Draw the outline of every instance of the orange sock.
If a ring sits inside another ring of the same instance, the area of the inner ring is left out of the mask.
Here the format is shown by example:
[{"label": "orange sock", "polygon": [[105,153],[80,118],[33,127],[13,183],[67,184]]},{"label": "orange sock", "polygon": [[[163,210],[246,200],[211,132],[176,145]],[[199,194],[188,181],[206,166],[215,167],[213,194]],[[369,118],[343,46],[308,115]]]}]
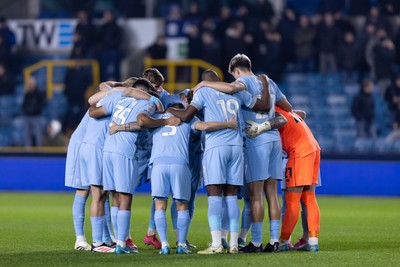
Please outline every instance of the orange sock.
[{"label": "orange sock", "polygon": [[306,207],[307,213],[307,219],[310,236],[311,237],[318,237],[320,228],[320,212],[318,204],[316,199],[315,192],[303,192],[301,198]]},{"label": "orange sock", "polygon": [[279,237],[283,240],[288,240],[298,220],[300,209],[300,205],[301,193],[290,192],[286,192],[286,211],[283,220],[282,226],[281,237]]}]

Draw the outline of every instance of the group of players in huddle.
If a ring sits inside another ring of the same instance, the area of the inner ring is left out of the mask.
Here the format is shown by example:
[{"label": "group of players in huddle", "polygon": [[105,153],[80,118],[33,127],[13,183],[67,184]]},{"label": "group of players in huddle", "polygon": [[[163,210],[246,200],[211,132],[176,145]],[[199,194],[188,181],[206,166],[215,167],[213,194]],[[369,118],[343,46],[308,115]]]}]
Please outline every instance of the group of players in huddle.
[{"label": "group of players in huddle", "polygon": [[[105,82],[99,85],[99,91],[89,99],[90,107],[72,136],[68,147],[66,167],[66,185],[76,189],[73,207],[73,218],[76,235],[75,249],[117,254],[138,253],[137,247],[130,236],[130,225],[132,197],[137,186],[150,178],[153,201],[149,226],[144,242],[158,249],[160,254],[171,254],[171,248],[168,242],[166,212],[168,196],[172,195],[171,215],[177,240],[176,254],[190,254],[194,246],[187,241],[187,234],[194,212],[195,194],[202,184],[206,186],[208,197],[208,219],[212,240],[212,244],[197,254],[274,252],[291,250],[318,251],[318,238],[320,223],[320,215],[314,189],[319,183],[320,149],[310,130],[304,122],[305,112],[293,110],[290,104],[274,82],[265,75],[256,76],[251,72],[251,60],[244,54],[238,54],[230,60],[229,72],[236,80],[231,83],[222,82],[213,70],[204,70],[201,82],[192,89],[173,95],[162,88],[164,78],[158,70],[153,68],[145,70],[142,78],[131,78],[123,82]],[[88,245],[83,230],[86,203],[89,193],[92,198],[90,213],[93,243]],[[291,234],[297,222],[300,210],[302,204],[303,237],[295,245],[291,245]],[[269,215],[270,241],[263,247],[264,197],[267,201]],[[281,212],[278,196],[278,183],[282,178],[283,207]],[[244,200],[241,225],[240,218],[239,197]],[[246,245],[247,232],[251,229],[251,241]],[[281,215],[283,220],[281,232],[279,237]],[[112,199],[111,209],[108,196],[109,191]]]}]

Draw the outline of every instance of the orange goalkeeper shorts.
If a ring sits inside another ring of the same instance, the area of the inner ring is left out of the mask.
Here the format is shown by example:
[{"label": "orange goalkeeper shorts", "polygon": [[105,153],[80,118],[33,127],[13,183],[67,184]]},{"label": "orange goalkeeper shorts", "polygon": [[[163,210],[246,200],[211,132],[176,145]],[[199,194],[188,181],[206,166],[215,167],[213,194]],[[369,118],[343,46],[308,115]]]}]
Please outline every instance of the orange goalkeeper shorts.
[{"label": "orange goalkeeper shorts", "polygon": [[305,186],[319,183],[318,182],[318,178],[320,166],[320,151],[316,151],[311,153],[304,157],[296,158],[289,158],[286,166],[285,173],[285,177],[286,187],[290,187]]}]

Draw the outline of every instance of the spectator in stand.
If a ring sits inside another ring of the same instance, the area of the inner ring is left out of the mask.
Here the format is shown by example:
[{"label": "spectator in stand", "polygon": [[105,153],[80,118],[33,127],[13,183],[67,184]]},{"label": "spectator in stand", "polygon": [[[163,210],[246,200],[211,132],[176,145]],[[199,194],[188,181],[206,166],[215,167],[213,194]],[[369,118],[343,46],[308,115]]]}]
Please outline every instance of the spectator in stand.
[{"label": "spectator in stand", "polygon": [[378,0],[378,6],[380,11],[382,15],[389,16],[399,15],[400,11],[400,1],[396,0]]},{"label": "spectator in stand", "polygon": [[261,55],[260,60],[264,64],[262,68],[268,75],[272,79],[277,82],[279,82],[282,80],[283,68],[282,44],[282,39],[279,33],[274,29],[272,27],[269,31],[265,32],[264,37],[264,41],[266,45],[266,49],[265,54]]},{"label": "spectator in stand", "polygon": [[340,11],[336,11],[338,12],[334,13],[335,24],[338,31],[339,39],[341,40],[343,39],[345,34],[349,32],[351,32],[354,34],[356,33],[355,29],[351,23],[349,21],[347,17],[344,17],[342,12]]},{"label": "spectator in stand", "polygon": [[[254,4],[250,6],[250,17],[256,19],[257,21],[264,20],[269,21],[267,22],[271,23],[274,16],[274,11],[271,4],[268,0],[256,0]],[[257,23],[252,24],[256,27],[258,23]]]},{"label": "spectator in stand", "polygon": [[15,87],[13,77],[14,76],[10,75],[6,68],[4,64],[0,64],[0,95],[10,95],[14,94],[15,90]]},{"label": "spectator in stand", "polygon": [[182,18],[181,9],[179,4],[174,4],[170,6],[169,12],[167,18],[169,20],[180,20]]},{"label": "spectator in stand", "polygon": [[188,58],[195,59],[197,59],[201,57],[202,51],[202,45],[199,27],[195,24],[191,24],[189,28],[188,39]]},{"label": "spectator in stand", "polygon": [[2,62],[8,67],[10,66],[11,60],[11,52],[9,47],[5,40],[4,36],[2,35],[0,35],[0,62]]},{"label": "spectator in stand", "polygon": [[360,53],[360,48],[358,44],[355,39],[354,33],[350,32],[345,33],[343,40],[338,49],[338,56],[337,54],[339,68],[344,71],[344,82],[346,83],[357,82],[358,78],[357,75],[357,71],[359,66],[361,54]]},{"label": "spectator in stand", "polygon": [[100,27],[98,38],[99,50],[99,60],[100,64],[101,80],[104,81],[110,80],[119,81],[120,79],[120,62],[121,56],[120,45],[122,42],[122,29],[117,23],[113,13],[109,9],[103,12],[102,23]]},{"label": "spectator in stand", "polygon": [[400,103],[397,104],[396,109],[394,112],[393,117],[394,117],[392,125],[392,130],[386,138],[386,141],[391,142],[396,141],[400,141]]},{"label": "spectator in stand", "polygon": [[[224,40],[223,36],[224,36],[227,29],[229,28],[233,21],[231,8],[229,6],[225,5],[221,7],[221,9],[219,18],[219,22],[217,24],[216,32],[218,37],[222,39],[219,41],[223,42]],[[225,44],[221,43],[222,46],[225,46],[223,45]]]},{"label": "spectator in stand", "polygon": [[220,46],[219,42],[216,40],[212,32],[206,31],[204,31],[201,36],[203,50],[202,48],[202,54],[201,58],[207,62],[216,66],[222,67],[222,60]]},{"label": "spectator in stand", "polygon": [[[234,21],[226,31],[224,37],[223,57],[224,56],[223,66],[228,66],[229,64],[230,59],[238,53],[246,53],[246,45],[244,41],[244,23],[240,21]],[[225,72],[225,77],[229,77],[230,76],[226,73]]]},{"label": "spectator in stand", "polygon": [[98,0],[69,0],[65,2],[67,2],[72,12],[72,14],[76,14],[78,12],[82,10],[89,14],[91,14],[95,7]]},{"label": "spectator in stand", "polygon": [[299,25],[296,29],[294,35],[295,51],[295,55],[297,60],[298,68],[303,72],[310,72],[314,70],[315,66],[314,58],[315,54],[315,44],[316,32],[314,26],[310,22],[309,16],[304,15],[300,15],[300,21]]},{"label": "spectator in stand", "polygon": [[23,111],[24,131],[24,146],[41,146],[42,144],[43,137],[45,125],[45,119],[42,115],[42,113],[46,104],[46,96],[44,92],[38,89],[36,80],[34,77],[30,77],[27,84],[26,90],[23,101],[22,107]]},{"label": "spectator in stand", "polygon": [[91,76],[88,68],[81,65],[80,59],[76,59],[74,65],[67,70],[64,82],[64,95],[66,96],[68,105],[68,110],[64,119],[65,132],[75,129],[84,115],[87,108],[85,97],[85,93],[91,83]]},{"label": "spectator in stand", "polygon": [[335,13],[344,9],[346,0],[320,0],[319,5],[318,11],[323,14],[328,13]]},{"label": "spectator in stand", "polygon": [[15,52],[16,38],[14,32],[10,30],[7,24],[6,18],[4,17],[0,17],[0,36],[2,36],[9,49],[10,52],[13,53]]},{"label": "spectator in stand", "polygon": [[62,125],[58,120],[53,120],[48,124],[45,135],[43,139],[43,146],[65,146],[66,144],[65,140],[65,136],[62,132]]},{"label": "spectator in stand", "polygon": [[93,52],[93,47],[95,42],[96,30],[90,20],[87,12],[83,10],[79,10],[77,14],[78,25],[76,25],[74,37],[74,49],[75,47],[75,38],[77,43],[77,48],[80,51],[75,51],[75,56],[72,58],[76,58],[79,54],[79,57],[86,58],[91,56]]},{"label": "spectator in stand", "polygon": [[374,24],[372,23],[369,23],[365,24],[364,28],[359,38],[360,49],[362,54],[361,58],[360,73],[370,71],[372,74],[371,66],[372,68],[373,63],[372,52],[372,48],[369,44],[373,42],[376,38],[375,36],[376,32],[376,28]]},{"label": "spectator in stand", "polygon": [[185,20],[188,20],[191,24],[195,24],[199,26],[203,18],[202,13],[201,15],[199,4],[195,2],[191,2],[189,5],[189,9],[187,14],[185,16]]},{"label": "spectator in stand", "polygon": [[154,59],[165,59],[167,56],[167,48],[166,44],[165,37],[164,35],[159,35],[157,38],[155,43],[149,47],[148,47],[146,52],[146,56],[151,58]]},{"label": "spectator in stand", "polygon": [[397,74],[397,75],[394,81],[391,86],[387,89],[384,97],[387,102],[389,110],[393,112],[395,112],[400,104],[400,74]]},{"label": "spectator in stand", "polygon": [[378,28],[383,28],[387,31],[385,32],[390,32],[389,26],[385,20],[381,15],[378,7],[376,6],[371,6],[369,14],[367,18],[367,23],[372,23]]},{"label": "spectator in stand", "polygon": [[208,16],[202,21],[201,26],[201,32],[205,31],[214,32],[216,29],[216,24],[214,18],[210,16]]},{"label": "spectator in stand", "polygon": [[352,114],[355,117],[357,130],[357,137],[361,138],[372,137],[377,137],[374,129],[373,122],[375,116],[374,107],[375,107],[374,102],[374,98],[372,94],[373,90],[373,83],[368,80],[364,80],[362,83],[359,94],[354,97],[351,108]]},{"label": "spectator in stand", "polygon": [[395,61],[396,55],[395,47],[392,41],[388,38],[384,38],[375,46],[373,50],[374,57],[375,74],[374,76],[381,92],[384,96],[386,88],[390,85],[390,80],[392,76],[392,72]]},{"label": "spectator in stand", "polygon": [[[235,19],[239,21],[243,22],[245,30],[250,29],[251,29],[250,20],[249,9],[247,4],[245,3],[240,5],[236,12]],[[252,15],[253,17],[253,14]]]},{"label": "spectator in stand", "polygon": [[338,29],[336,27],[334,19],[331,13],[325,13],[323,22],[318,26],[317,37],[319,57],[319,63],[320,73],[323,74],[327,73],[328,71],[335,72],[337,68],[336,57],[336,50],[339,39],[338,33]]},{"label": "spectator in stand", "polygon": [[282,42],[283,48],[282,46],[283,51],[284,59],[285,64],[291,63],[295,61],[295,43],[294,38],[295,32],[298,26],[297,20],[296,19],[296,15],[293,9],[289,8],[286,8],[284,12],[284,16],[283,17],[279,22],[278,27],[278,31],[282,37]]},{"label": "spectator in stand", "polygon": [[73,35],[73,47],[70,56],[71,59],[80,58],[85,58],[85,57],[87,53],[86,46],[83,44],[81,36],[78,32],[75,32]]}]

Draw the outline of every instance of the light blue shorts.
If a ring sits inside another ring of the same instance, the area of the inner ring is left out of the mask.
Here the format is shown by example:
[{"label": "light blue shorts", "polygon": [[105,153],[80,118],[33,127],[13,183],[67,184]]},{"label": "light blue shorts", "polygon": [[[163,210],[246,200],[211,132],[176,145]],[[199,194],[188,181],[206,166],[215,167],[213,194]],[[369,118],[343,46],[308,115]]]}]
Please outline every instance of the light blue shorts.
[{"label": "light blue shorts", "polygon": [[266,180],[270,178],[281,180],[283,178],[281,170],[282,162],[282,149],[280,141],[274,141],[272,142],[266,143],[256,147],[246,148],[245,151],[245,179],[246,183]]},{"label": "light blue shorts", "polygon": [[89,186],[83,186],[80,173],[79,162],[78,158],[79,154],[80,143],[72,142],[70,142],[68,146],[67,154],[66,159],[65,180],[65,186],[83,190],[89,190]]},{"label": "light blue shorts", "polygon": [[137,172],[134,167],[134,160],[119,154],[110,152],[103,152],[103,189],[109,191],[114,190],[118,192],[125,193],[134,194],[135,190],[138,183]]},{"label": "light blue shorts", "polygon": [[187,165],[179,164],[154,164],[152,168],[152,180],[151,185],[153,198],[159,197],[160,198],[167,198],[171,192],[173,198],[178,200],[182,200],[189,201],[191,196],[191,176],[190,171]]},{"label": "light blue shorts", "polygon": [[235,185],[239,186],[243,185],[243,172],[244,166],[243,147],[239,146],[219,146],[208,150],[204,153],[203,164],[203,172],[205,181],[205,185],[213,185],[224,184]]},{"label": "light blue shorts", "polygon": [[101,149],[92,144],[86,143],[82,143],[79,150],[79,167],[83,186],[88,186],[92,185],[101,186],[103,185],[102,176],[103,152]]}]

